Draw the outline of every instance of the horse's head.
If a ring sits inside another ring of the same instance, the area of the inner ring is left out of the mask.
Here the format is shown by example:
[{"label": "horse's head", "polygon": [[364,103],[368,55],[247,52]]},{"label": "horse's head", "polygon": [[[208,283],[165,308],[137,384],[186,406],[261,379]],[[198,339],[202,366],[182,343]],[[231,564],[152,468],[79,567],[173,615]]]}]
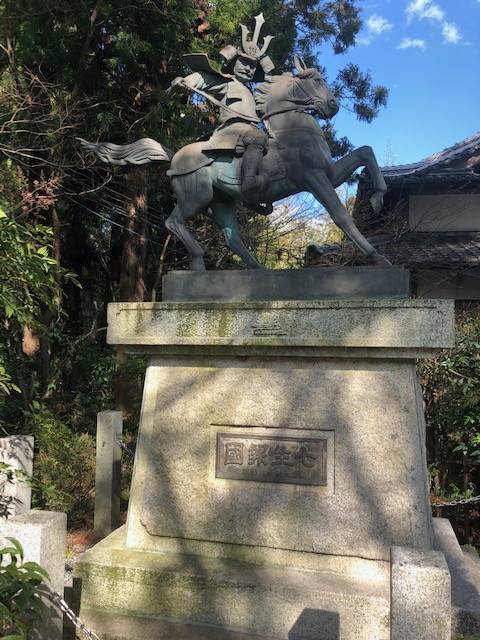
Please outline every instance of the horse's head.
[{"label": "horse's head", "polygon": [[339,111],[339,102],[330,90],[320,72],[314,68],[307,68],[302,58],[295,54],[294,60],[298,74],[293,77],[293,82],[291,86],[289,98],[294,102],[298,101],[302,105],[304,100],[308,100],[307,104],[311,104],[320,118],[327,119],[332,117]]},{"label": "horse's head", "polygon": [[332,118],[339,111],[339,103],[327,85],[320,72],[314,68],[308,68],[300,57],[295,56],[295,66],[298,72],[296,75],[286,73],[280,76],[271,76],[266,82],[264,86],[259,88],[260,93],[257,102],[259,111],[266,114],[285,109],[299,107],[312,110],[322,119]]}]

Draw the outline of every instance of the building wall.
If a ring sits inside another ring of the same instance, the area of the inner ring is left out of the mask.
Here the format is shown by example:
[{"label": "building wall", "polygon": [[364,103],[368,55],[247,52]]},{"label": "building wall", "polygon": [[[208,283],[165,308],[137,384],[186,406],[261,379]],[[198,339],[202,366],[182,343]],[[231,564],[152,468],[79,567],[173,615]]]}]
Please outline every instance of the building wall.
[{"label": "building wall", "polygon": [[443,194],[439,195],[409,195],[409,224],[410,230],[419,232],[480,231],[480,194]]},{"label": "building wall", "polygon": [[416,292],[418,297],[429,298],[452,298],[458,300],[480,300],[480,268],[473,268],[458,271],[450,270],[421,270],[416,273]]}]

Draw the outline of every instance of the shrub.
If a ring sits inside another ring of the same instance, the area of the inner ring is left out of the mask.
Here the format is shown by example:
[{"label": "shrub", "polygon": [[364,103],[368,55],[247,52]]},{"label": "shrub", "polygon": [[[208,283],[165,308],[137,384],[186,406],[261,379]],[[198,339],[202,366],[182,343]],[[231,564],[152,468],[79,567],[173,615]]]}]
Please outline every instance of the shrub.
[{"label": "shrub", "polygon": [[480,313],[471,312],[459,318],[457,324],[457,343],[454,348],[443,351],[436,358],[424,362],[420,367],[426,410],[427,432],[427,451],[435,494],[449,498],[468,497],[477,489],[474,484],[475,470],[480,461]]},{"label": "shrub", "polygon": [[43,405],[35,404],[32,416],[34,433],[38,450],[35,458],[34,475],[36,482],[34,486],[34,495],[35,505],[46,509],[66,511],[71,523],[84,520],[93,510],[95,475],[95,446],[93,437],[85,433],[76,434],[63,422],[54,416]]},{"label": "shrub", "polygon": [[35,562],[24,562],[24,553],[21,545],[15,538],[6,538],[12,545],[0,549],[0,629],[2,640],[27,640],[28,634],[34,627],[36,623],[41,621],[46,609],[45,605],[41,597],[42,593],[41,585],[45,579],[49,579],[48,574]]}]

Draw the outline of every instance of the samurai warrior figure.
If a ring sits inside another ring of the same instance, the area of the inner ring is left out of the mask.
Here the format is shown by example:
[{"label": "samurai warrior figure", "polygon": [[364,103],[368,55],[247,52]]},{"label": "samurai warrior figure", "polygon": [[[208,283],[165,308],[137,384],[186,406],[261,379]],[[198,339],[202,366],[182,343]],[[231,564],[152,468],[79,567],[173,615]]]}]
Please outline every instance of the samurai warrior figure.
[{"label": "samurai warrior figure", "polygon": [[248,40],[249,32],[245,25],[241,25],[242,33],[242,48],[237,48],[232,45],[226,45],[220,52],[224,60],[223,72],[216,71],[206,54],[186,54],[183,59],[194,72],[184,78],[178,77],[172,83],[172,88],[177,87],[199,94],[220,108],[219,124],[208,141],[201,147],[204,152],[232,151],[242,157],[241,178],[241,191],[246,201],[265,190],[268,178],[261,173],[262,157],[266,151],[268,138],[264,130],[257,126],[260,120],[257,114],[254,96],[248,85],[252,82],[259,82],[275,68],[266,52],[273,36],[266,36],[260,49],[258,42],[264,19],[261,13],[255,19],[255,27],[252,40]]},{"label": "samurai warrior figure", "polygon": [[[221,71],[216,70],[204,53],[183,56],[193,73],[173,80],[171,87],[194,93],[219,108],[219,123],[210,138],[190,143],[175,151],[148,137],[126,145],[80,140],[83,146],[105,162],[118,165],[169,162],[168,174],[176,197],[175,206],[165,223],[168,230],[183,242],[189,253],[191,270],[205,271],[204,251],[187,226],[187,221],[203,212],[209,212],[213,221],[223,232],[227,246],[240,257],[248,268],[259,268],[260,264],[241,239],[236,212],[236,202],[242,201],[259,213],[266,215],[272,212],[272,203],[299,192],[309,191],[328,212],[333,220],[352,242],[376,265],[389,266],[389,261],[377,251],[358,230],[335,191],[359,167],[366,167],[372,181],[373,191],[371,202],[375,214],[380,212],[387,187],[371,147],[362,146],[339,160],[334,161],[318,119],[328,120],[338,112],[339,104],[319,70],[308,66],[298,55],[294,58],[296,73],[273,74],[274,65],[267,55],[272,36],[266,36],[260,46],[259,39],[264,20],[261,14],[255,18],[255,27],[250,39],[249,30],[242,24],[241,48],[229,45],[220,50],[224,63]],[[255,82],[262,82],[255,89],[255,97],[252,91]],[[262,121],[267,129],[259,128]]]}]

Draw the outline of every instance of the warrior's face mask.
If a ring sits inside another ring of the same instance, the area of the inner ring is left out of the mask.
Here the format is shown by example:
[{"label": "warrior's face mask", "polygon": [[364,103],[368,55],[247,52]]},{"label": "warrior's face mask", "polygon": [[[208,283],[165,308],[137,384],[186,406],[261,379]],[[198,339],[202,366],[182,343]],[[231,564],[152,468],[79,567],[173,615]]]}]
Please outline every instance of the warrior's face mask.
[{"label": "warrior's face mask", "polygon": [[239,56],[236,61],[234,67],[233,71],[236,78],[243,82],[248,82],[252,80],[255,74],[256,69],[257,65],[257,60],[246,56]]}]

